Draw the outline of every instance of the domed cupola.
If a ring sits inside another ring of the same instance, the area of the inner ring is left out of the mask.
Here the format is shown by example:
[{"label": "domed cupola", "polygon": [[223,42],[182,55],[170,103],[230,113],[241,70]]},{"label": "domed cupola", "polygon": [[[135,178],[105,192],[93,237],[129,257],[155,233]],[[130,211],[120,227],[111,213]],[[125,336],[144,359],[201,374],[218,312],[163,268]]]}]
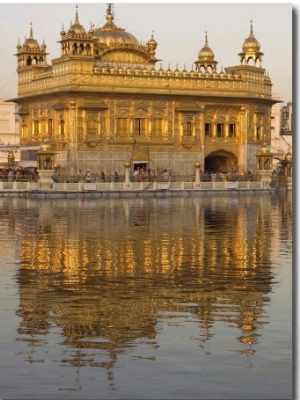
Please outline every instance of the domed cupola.
[{"label": "domed cupola", "polygon": [[17,48],[17,52],[16,56],[18,57],[18,68],[32,66],[32,65],[47,66],[46,59],[47,54],[46,51],[46,45],[44,41],[41,47],[38,42],[33,35],[32,23],[31,22],[30,30],[30,34],[29,38],[26,38],[22,46],[19,41]]},{"label": "domed cupola", "polygon": [[250,62],[251,63],[255,64],[252,66],[257,66],[258,60],[259,62],[259,67],[261,66],[262,58],[262,56],[265,54],[260,51],[260,44],[257,40],[254,35],[253,30],[252,20],[251,19],[250,26],[250,32],[249,37],[245,39],[243,44],[242,47],[242,51],[243,52],[239,53],[240,59],[242,65],[250,65]]},{"label": "domed cupola", "polygon": [[65,30],[64,29],[64,25],[62,25],[62,29],[60,33],[61,35],[61,37],[63,37],[67,34]]},{"label": "domed cupola", "polygon": [[214,60],[215,55],[211,49],[208,44],[207,36],[207,32],[205,32],[205,43],[202,49],[199,51],[198,55],[198,59],[195,63],[196,67],[196,71],[202,71],[207,73],[211,73],[216,72],[216,68],[218,63]]},{"label": "domed cupola", "polygon": [[109,46],[116,44],[121,45],[119,44],[128,45],[134,45],[138,46],[139,44],[138,40],[134,36],[127,32],[122,28],[117,27],[114,23],[114,17],[112,11],[112,6],[113,5],[109,4],[107,10],[106,20],[107,20],[106,24],[102,27],[94,30],[94,36],[97,40],[100,45]]},{"label": "domed cupola", "polygon": [[155,51],[157,47],[157,43],[153,37],[153,31],[152,34],[151,38],[147,43],[147,45],[148,51],[151,57],[151,60],[154,60],[159,61],[155,59]]},{"label": "domed cupola", "polygon": [[130,33],[124,29],[117,26],[114,22],[114,18],[112,5],[108,3],[106,18],[106,22],[101,28],[94,28],[93,33],[93,37],[95,54],[98,65],[110,64],[114,63],[125,66],[139,65],[143,69],[145,65],[154,64],[158,61],[155,57],[155,52],[157,44],[152,35],[151,39],[145,45],[141,43]]},{"label": "domed cupola", "polygon": [[30,30],[30,34],[29,38],[25,39],[23,46],[23,50],[30,51],[40,51],[40,47],[38,42],[35,38],[34,40],[33,34],[32,23],[31,24]]},{"label": "domed cupola", "polygon": [[67,33],[69,35],[85,35],[86,33],[86,31],[83,26],[79,23],[78,12],[78,7],[76,4],[75,22],[73,25],[72,23]]},{"label": "domed cupola", "polygon": [[93,57],[93,40],[90,34],[90,31],[86,32],[85,28],[80,24],[78,14],[78,5],[76,5],[75,19],[75,23],[71,25],[67,32],[65,31],[64,26],[60,32],[61,38],[60,42],[61,44],[61,57]]}]

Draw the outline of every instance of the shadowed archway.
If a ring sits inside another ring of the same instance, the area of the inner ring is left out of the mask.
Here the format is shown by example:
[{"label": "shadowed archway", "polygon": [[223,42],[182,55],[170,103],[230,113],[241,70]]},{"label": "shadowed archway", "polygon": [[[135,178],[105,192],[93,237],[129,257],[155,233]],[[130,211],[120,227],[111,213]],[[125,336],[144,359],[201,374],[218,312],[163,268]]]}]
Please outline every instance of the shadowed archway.
[{"label": "shadowed archway", "polygon": [[231,152],[230,152],[223,150],[218,150],[207,155],[205,159],[204,168],[205,172],[216,173],[221,172],[225,173],[227,172],[231,172],[233,168],[238,172],[238,166],[237,157]]}]

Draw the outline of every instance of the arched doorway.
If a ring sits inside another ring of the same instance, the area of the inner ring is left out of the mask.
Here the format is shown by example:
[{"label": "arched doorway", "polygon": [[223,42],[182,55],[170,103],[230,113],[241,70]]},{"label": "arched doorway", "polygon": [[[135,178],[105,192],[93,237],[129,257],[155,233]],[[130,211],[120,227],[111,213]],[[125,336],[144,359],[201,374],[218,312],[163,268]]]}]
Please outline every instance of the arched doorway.
[{"label": "arched doorway", "polygon": [[210,173],[216,173],[221,172],[226,173],[231,172],[233,168],[234,169],[238,172],[238,165],[237,158],[233,153],[223,150],[218,150],[207,155],[205,159],[204,166],[204,171]]}]

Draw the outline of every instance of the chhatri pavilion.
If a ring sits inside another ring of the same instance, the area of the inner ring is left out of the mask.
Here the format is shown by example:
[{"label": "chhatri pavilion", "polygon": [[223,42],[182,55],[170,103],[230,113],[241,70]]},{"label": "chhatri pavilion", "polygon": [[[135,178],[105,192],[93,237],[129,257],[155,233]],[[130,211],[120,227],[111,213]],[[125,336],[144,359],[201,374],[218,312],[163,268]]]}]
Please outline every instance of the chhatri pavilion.
[{"label": "chhatri pavilion", "polygon": [[59,42],[61,49],[60,56],[48,63],[45,43],[40,44],[35,38],[31,25],[29,38],[17,45],[18,97],[10,100],[19,105],[20,119],[20,142],[24,145],[33,146],[50,143],[58,173],[75,175],[82,171],[91,170],[94,174],[124,172],[124,163],[130,163],[131,172],[136,167],[151,168],[158,175],[166,168],[172,175],[193,174],[196,162],[201,165],[202,170],[214,172],[235,170],[239,173],[256,170],[256,154],[262,146],[269,145],[271,141],[271,108],[277,101],[272,98],[272,82],[262,65],[263,55],[251,21],[249,36],[242,42],[237,65],[218,70],[218,64],[205,32],[204,43],[200,44],[192,70],[163,69],[156,55],[158,43],[152,34],[146,44],[142,44],[131,34],[115,24],[112,5],[107,5],[106,22],[103,26],[86,29],[81,25],[77,5],[75,12],[75,21],[68,30],[62,29]]}]

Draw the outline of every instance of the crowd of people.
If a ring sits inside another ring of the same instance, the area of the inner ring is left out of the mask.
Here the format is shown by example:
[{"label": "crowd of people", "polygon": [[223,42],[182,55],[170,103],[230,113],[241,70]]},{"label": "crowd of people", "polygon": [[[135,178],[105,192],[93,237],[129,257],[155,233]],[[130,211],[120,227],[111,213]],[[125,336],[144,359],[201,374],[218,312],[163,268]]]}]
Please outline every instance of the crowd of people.
[{"label": "crowd of people", "polygon": [[138,167],[134,170],[133,175],[133,180],[136,182],[153,182],[155,177],[154,174],[150,168],[149,168],[146,170],[140,167]]},{"label": "crowd of people", "polygon": [[[38,181],[38,173],[37,168],[7,167],[2,167],[0,170],[0,181],[7,182]],[[176,176],[172,176],[166,168],[156,176],[154,172],[151,168],[145,169],[141,167],[136,167],[129,178],[133,182],[154,182],[155,180],[159,181],[168,182],[171,180],[176,180]],[[223,181],[227,180],[231,181],[242,180],[253,180],[254,178],[253,174],[249,171],[243,175],[239,175],[234,169],[228,173],[225,173],[221,170],[216,173],[210,171],[200,172],[200,181]],[[123,181],[124,177],[119,175],[118,171],[116,171],[112,174],[107,174],[103,171],[99,174],[95,174],[89,169],[87,169],[86,173],[82,175],[82,171],[79,171],[79,176],[77,176],[78,181],[87,183],[102,182],[118,182]],[[56,182],[64,181],[64,177],[59,175],[55,169],[52,179]],[[189,177],[185,176],[185,180]],[[72,177],[76,180],[76,177]]]},{"label": "crowd of people", "polygon": [[4,168],[0,168],[0,181],[7,182],[12,182],[16,181],[19,182],[36,181],[38,180],[38,176],[37,169],[17,167],[18,168],[10,167],[2,167]]},{"label": "crowd of people", "polygon": [[[94,174],[89,168],[85,173],[83,181],[87,183],[98,182],[112,182],[110,181],[117,182],[122,181],[124,177],[119,175],[118,171],[115,171],[112,175],[110,174],[106,175],[104,171],[101,171],[100,175],[98,174]],[[129,178],[133,182],[154,182],[157,177],[154,172],[151,168],[145,169],[141,167],[136,167]],[[162,173],[159,176],[160,180],[167,182],[170,180],[170,175],[167,169],[164,169]]]}]

